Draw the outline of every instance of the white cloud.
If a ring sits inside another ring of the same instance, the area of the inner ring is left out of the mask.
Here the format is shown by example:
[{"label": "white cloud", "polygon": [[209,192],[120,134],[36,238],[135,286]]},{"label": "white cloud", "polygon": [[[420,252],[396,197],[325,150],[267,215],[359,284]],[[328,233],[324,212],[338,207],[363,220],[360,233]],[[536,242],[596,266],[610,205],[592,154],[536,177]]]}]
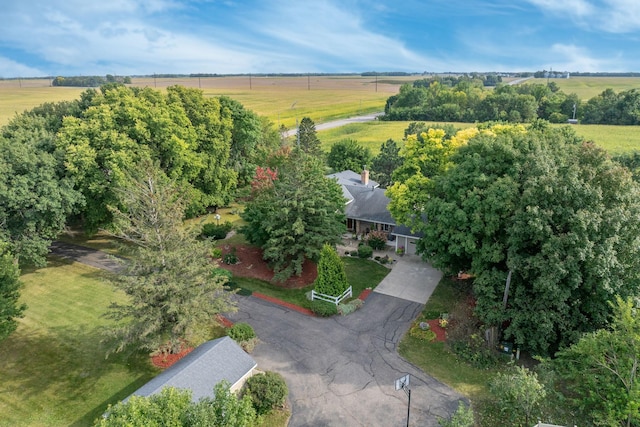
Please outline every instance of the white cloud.
[{"label": "white cloud", "polygon": [[598,1],[580,0],[565,0],[561,1],[553,0],[527,0],[532,4],[546,12],[561,18],[565,17],[582,27],[586,28],[592,31],[603,31],[613,33],[625,33],[640,31],[640,3],[636,0],[602,0]]},{"label": "white cloud", "polygon": [[581,71],[585,72],[592,71],[619,71],[612,60],[607,60],[600,58],[593,57],[585,48],[570,44],[560,44],[558,43],[551,46],[551,52],[553,56],[555,66],[552,68],[564,71]]},{"label": "white cloud", "polygon": [[11,77],[36,77],[47,76],[47,74],[36,68],[30,67],[26,65],[17,62],[11,59],[4,57],[0,56],[0,78]]},{"label": "white cloud", "polygon": [[294,50],[303,55],[314,57],[320,62],[324,59],[336,63],[357,64],[361,67],[378,66],[387,69],[421,69],[432,60],[408,49],[403,42],[375,32],[375,27],[367,25],[355,9],[345,6],[339,7],[330,1],[312,3],[294,2],[281,4],[269,11],[259,11],[262,21],[256,30],[266,37],[273,40],[275,45],[279,45],[281,51]]}]

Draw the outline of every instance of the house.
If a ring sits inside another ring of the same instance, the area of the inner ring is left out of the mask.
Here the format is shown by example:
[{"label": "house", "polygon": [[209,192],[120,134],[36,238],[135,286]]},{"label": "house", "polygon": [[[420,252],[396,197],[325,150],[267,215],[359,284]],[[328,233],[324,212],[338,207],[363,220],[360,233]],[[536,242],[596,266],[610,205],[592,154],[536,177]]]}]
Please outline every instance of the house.
[{"label": "house", "polygon": [[170,367],[159,374],[136,391],[132,395],[147,397],[160,392],[164,387],[173,387],[181,389],[188,389],[192,391],[192,398],[195,403],[203,397],[212,397],[214,385],[225,379],[231,384],[230,391],[237,391],[242,387],[246,379],[253,375],[258,364],[233,340],[227,336],[206,342],[195,349]]},{"label": "house", "polygon": [[380,188],[378,183],[369,178],[369,171],[365,169],[361,174],[348,170],[328,175],[327,177],[335,180],[342,187],[342,191],[345,198],[345,212],[347,229],[357,235],[366,234],[371,231],[376,230],[387,232],[390,240],[394,245],[396,250],[403,246],[405,253],[414,254],[417,240],[423,236],[411,232],[408,227],[397,225],[388,209],[389,199],[385,194],[385,189]]}]

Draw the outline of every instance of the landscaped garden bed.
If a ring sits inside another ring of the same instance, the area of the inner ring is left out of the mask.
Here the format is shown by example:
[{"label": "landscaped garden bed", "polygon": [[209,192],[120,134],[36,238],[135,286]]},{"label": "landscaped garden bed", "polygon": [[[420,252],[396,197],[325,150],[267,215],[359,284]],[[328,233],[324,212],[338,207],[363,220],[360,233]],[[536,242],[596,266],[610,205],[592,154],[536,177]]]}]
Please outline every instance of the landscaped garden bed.
[{"label": "landscaped garden bed", "polygon": [[[271,282],[273,272],[262,258],[262,251],[258,248],[243,244],[233,245],[225,245],[224,243],[219,246],[223,248],[223,253],[229,253],[234,246],[239,260],[238,264],[228,265],[219,260],[219,266],[233,273],[233,288],[240,288],[239,294],[247,294],[255,292],[301,307],[307,311],[310,307],[310,302],[305,294],[311,290],[317,274],[315,264],[308,262],[313,266],[311,271],[303,271],[302,276],[293,278],[283,284]],[[344,257],[344,261],[348,282],[352,286],[354,299],[360,297],[364,292],[369,293],[389,273],[389,269],[371,260],[356,258]]]}]

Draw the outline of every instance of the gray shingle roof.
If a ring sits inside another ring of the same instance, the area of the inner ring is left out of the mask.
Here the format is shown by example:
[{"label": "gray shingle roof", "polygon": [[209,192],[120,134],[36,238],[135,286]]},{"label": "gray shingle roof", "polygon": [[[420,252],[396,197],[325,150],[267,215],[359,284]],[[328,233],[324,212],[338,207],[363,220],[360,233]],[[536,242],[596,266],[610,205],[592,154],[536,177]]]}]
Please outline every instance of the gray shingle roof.
[{"label": "gray shingle roof", "polygon": [[344,171],[331,174],[326,176],[329,178],[335,179],[339,185],[346,186],[352,186],[369,188],[373,187],[375,188],[379,187],[379,183],[370,179],[369,180],[367,185],[362,184],[361,179],[361,175],[353,171],[349,170]]},{"label": "gray shingle roof", "polygon": [[349,218],[393,225],[395,222],[388,210],[388,205],[390,200],[385,194],[385,190],[378,188],[373,188],[369,187],[345,185],[344,187],[352,195],[353,202],[347,205],[345,211],[346,216]]},{"label": "gray shingle roof", "polygon": [[172,366],[159,374],[132,394],[139,396],[148,396],[158,393],[165,387],[169,386],[182,389],[190,389],[192,393],[192,398],[194,402],[199,400],[203,397],[212,397],[214,385],[223,380],[227,380],[232,386],[258,365],[237,343],[227,336],[203,343]]},{"label": "gray shingle roof", "polygon": [[409,237],[420,238],[424,237],[424,233],[423,232],[413,233],[410,228],[404,225],[396,225],[391,233],[392,235],[399,236],[405,236]]}]

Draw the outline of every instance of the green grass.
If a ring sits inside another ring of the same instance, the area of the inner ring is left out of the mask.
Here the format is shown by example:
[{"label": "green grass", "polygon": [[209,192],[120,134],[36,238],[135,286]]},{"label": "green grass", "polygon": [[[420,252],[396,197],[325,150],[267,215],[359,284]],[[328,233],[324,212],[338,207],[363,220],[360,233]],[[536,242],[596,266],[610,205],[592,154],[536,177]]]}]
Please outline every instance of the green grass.
[{"label": "green grass", "polygon": [[[373,261],[364,259],[348,257],[342,257],[345,267],[348,282],[352,287],[353,295],[356,299],[365,288],[375,288],[385,276],[389,273],[389,269]],[[298,289],[288,289],[258,279],[250,278],[234,277],[233,280],[238,287],[254,292],[258,292],[306,308],[310,308],[310,302],[306,297],[306,293],[312,289],[313,285]]]},{"label": "green grass", "polygon": [[[488,391],[487,385],[491,378],[495,375],[495,371],[477,369],[461,361],[447,349],[444,343],[438,342],[425,342],[406,334],[399,345],[399,353],[409,361],[430,375],[453,388],[473,401],[487,397]],[[457,287],[461,286],[447,277],[443,277],[424,308],[422,317],[427,318],[437,317],[441,312],[451,312],[455,304],[465,294]]]},{"label": "green grass", "polygon": [[[318,132],[318,136],[322,143],[323,150],[328,152],[334,143],[347,139],[352,139],[371,150],[374,156],[378,154],[382,143],[391,138],[401,145],[404,137],[404,131],[411,122],[407,121],[394,122],[377,121],[373,122],[349,124],[345,126]],[[640,150],[640,126],[589,125],[571,125],[577,134],[586,140],[594,142],[605,149],[612,155],[616,155]],[[461,130],[475,125],[471,123],[450,123]],[[434,124],[444,124],[440,122],[426,122]],[[564,124],[552,126],[567,126]]]},{"label": "green grass", "polygon": [[[373,122],[355,123],[336,128],[316,132],[321,142],[323,151],[329,152],[333,144],[342,140],[351,139],[355,140],[361,145],[370,149],[374,156],[378,154],[380,150],[380,146],[389,139],[393,139],[396,143],[401,144],[404,137],[404,131],[413,121],[371,121]],[[457,128],[464,129],[475,125],[471,123],[451,123]],[[425,122],[432,124],[446,124],[443,122]]]},{"label": "green grass", "polygon": [[572,125],[578,135],[589,141],[593,141],[599,146],[603,148],[611,155],[618,155],[640,150],[640,126],[626,126],[604,125]]},{"label": "green grass", "polygon": [[288,422],[291,416],[291,411],[288,409],[276,409],[263,416],[260,424],[258,424],[258,427],[277,427],[281,426],[284,427],[288,425]]},{"label": "green grass", "polygon": [[108,403],[114,403],[130,394],[156,374],[145,356],[126,356],[121,354],[105,359],[106,349],[101,342],[102,338],[101,330],[111,323],[102,316],[111,300],[124,298],[123,294],[116,294],[111,286],[105,282],[101,271],[75,263],[52,259],[49,267],[25,272],[21,278],[25,285],[20,299],[28,305],[24,318],[20,320],[18,329],[0,346],[0,378],[2,378],[0,398],[0,426],[42,426],[63,425],[80,426],[89,425],[104,412]]},{"label": "green grass", "polygon": [[[576,93],[581,100],[586,101],[591,98],[600,94],[607,88],[611,88],[617,93],[628,90],[640,88],[640,77],[572,77],[569,79],[551,79],[548,81],[556,83],[561,90],[567,94]],[[547,79],[529,79],[525,83],[546,83]]]}]

